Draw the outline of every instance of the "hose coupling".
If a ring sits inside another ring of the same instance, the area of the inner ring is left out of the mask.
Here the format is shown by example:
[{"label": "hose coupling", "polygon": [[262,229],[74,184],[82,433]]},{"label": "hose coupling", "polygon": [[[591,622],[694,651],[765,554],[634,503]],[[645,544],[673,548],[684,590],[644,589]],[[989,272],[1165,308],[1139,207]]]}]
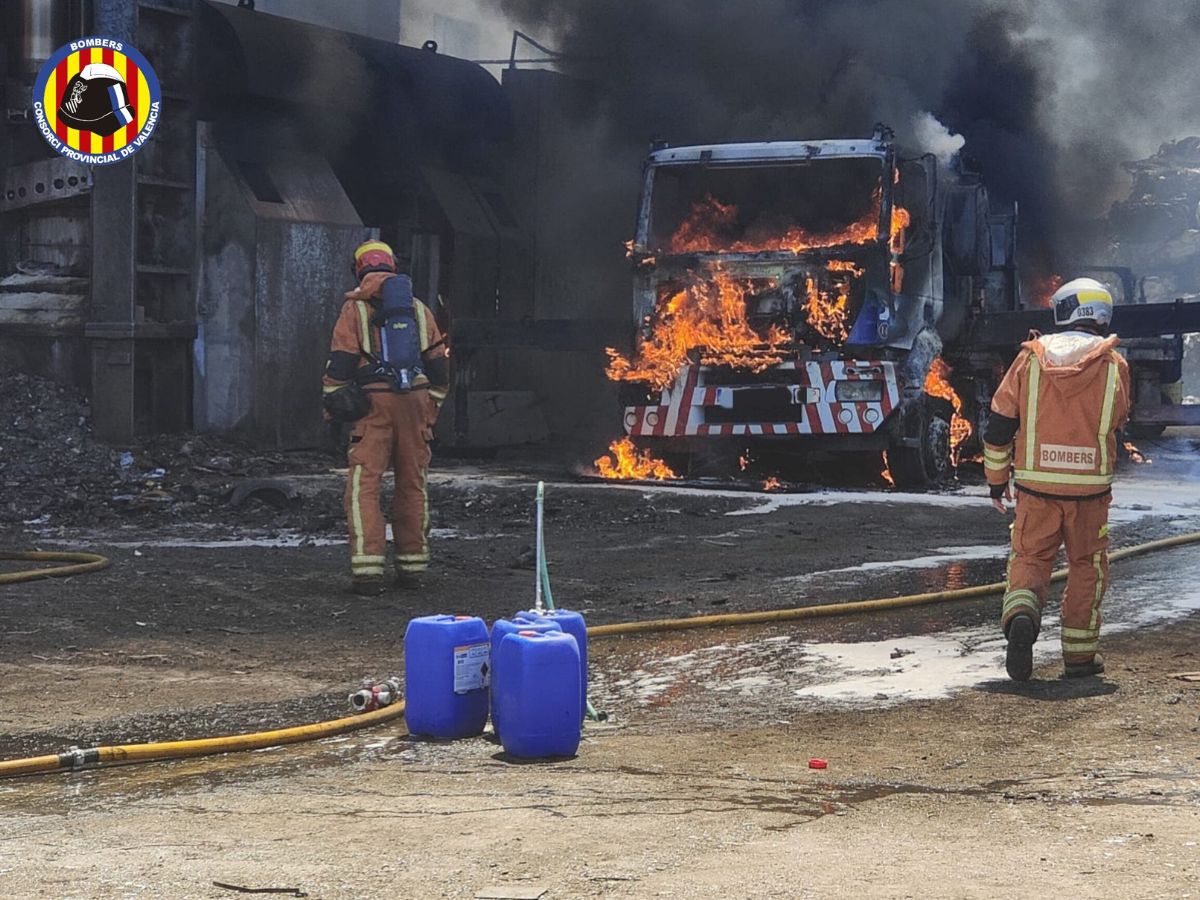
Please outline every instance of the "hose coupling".
[{"label": "hose coupling", "polygon": [[63,753],[59,753],[59,768],[75,770],[99,763],[100,757],[98,748],[81,748],[77,746],[73,746]]},{"label": "hose coupling", "polygon": [[388,706],[400,699],[401,695],[401,685],[399,677],[392,677],[374,684],[370,679],[365,679],[361,689],[349,695],[349,702],[355,713],[365,713]]}]

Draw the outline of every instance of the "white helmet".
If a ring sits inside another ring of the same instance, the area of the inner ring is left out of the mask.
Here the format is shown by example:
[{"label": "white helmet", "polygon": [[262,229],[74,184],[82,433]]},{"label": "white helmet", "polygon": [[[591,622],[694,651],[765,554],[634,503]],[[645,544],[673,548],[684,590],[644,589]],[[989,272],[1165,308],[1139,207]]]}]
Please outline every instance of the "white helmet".
[{"label": "white helmet", "polygon": [[1051,297],[1050,304],[1053,311],[1055,324],[1060,327],[1072,325],[1085,321],[1091,321],[1102,327],[1106,327],[1111,323],[1113,315],[1113,298],[1109,290],[1100,282],[1091,278],[1081,277],[1063,284]]}]

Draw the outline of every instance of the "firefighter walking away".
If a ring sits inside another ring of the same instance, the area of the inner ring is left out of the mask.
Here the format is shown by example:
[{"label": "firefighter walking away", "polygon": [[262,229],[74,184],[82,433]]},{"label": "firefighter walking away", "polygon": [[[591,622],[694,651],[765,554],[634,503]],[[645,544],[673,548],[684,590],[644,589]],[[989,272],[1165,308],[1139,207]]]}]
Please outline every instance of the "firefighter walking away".
[{"label": "firefighter walking away", "polygon": [[450,383],[447,347],[431,311],[414,296],[410,276],[398,272],[394,254],[387,244],[374,240],[361,244],[354,253],[354,270],[360,286],[347,293],[334,330],[323,381],[325,414],[339,432],[342,423],[352,423],[347,456],[348,471],[344,502],[348,526],[353,592],[362,595],[377,595],[386,588],[386,535],[380,500],[382,474],[390,467],[395,475],[392,520],[396,581],[400,587],[416,587],[429,564],[427,475],[434,424]]},{"label": "firefighter walking away", "polygon": [[1036,641],[1058,549],[1065,545],[1069,574],[1062,600],[1061,646],[1066,678],[1096,675],[1105,669],[1098,650],[1102,603],[1108,584],[1108,515],[1117,449],[1117,431],[1125,424],[1131,404],[1128,363],[1115,351],[1119,338],[1109,334],[1114,302],[1106,287],[1092,279],[1078,278],[1062,286],[1051,299],[1057,332],[1026,342],[995,393],[985,434],[985,469],[993,504],[1005,514],[1015,485],[1016,509],[1001,624],[1007,639],[1006,671],[1013,680],[1024,681],[1032,677],[1032,645]]}]

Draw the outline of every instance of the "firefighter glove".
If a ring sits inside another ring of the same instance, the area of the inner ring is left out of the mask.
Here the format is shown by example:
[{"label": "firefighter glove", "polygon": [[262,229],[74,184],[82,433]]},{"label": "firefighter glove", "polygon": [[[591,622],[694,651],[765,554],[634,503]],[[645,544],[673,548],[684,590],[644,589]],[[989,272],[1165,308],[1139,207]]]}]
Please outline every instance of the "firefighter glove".
[{"label": "firefighter glove", "polygon": [[360,386],[354,383],[350,383],[345,386],[324,395],[323,402],[324,408],[333,420],[340,422],[355,422],[367,415],[370,409],[370,399]]}]

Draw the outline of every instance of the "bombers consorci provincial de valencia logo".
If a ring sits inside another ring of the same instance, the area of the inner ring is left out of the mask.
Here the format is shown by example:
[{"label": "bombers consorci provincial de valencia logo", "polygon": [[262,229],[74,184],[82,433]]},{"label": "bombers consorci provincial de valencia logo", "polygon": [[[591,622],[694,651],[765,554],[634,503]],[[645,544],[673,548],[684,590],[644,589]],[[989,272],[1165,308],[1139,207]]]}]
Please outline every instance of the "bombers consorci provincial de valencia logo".
[{"label": "bombers consorci provincial de valencia logo", "polygon": [[33,112],[39,131],[56,152],[71,160],[91,165],[101,165],[119,162],[140,150],[156,128],[161,108],[161,93],[158,80],[150,64],[136,49],[120,41],[103,37],[83,37],[62,47],[41,67],[32,95]]}]

